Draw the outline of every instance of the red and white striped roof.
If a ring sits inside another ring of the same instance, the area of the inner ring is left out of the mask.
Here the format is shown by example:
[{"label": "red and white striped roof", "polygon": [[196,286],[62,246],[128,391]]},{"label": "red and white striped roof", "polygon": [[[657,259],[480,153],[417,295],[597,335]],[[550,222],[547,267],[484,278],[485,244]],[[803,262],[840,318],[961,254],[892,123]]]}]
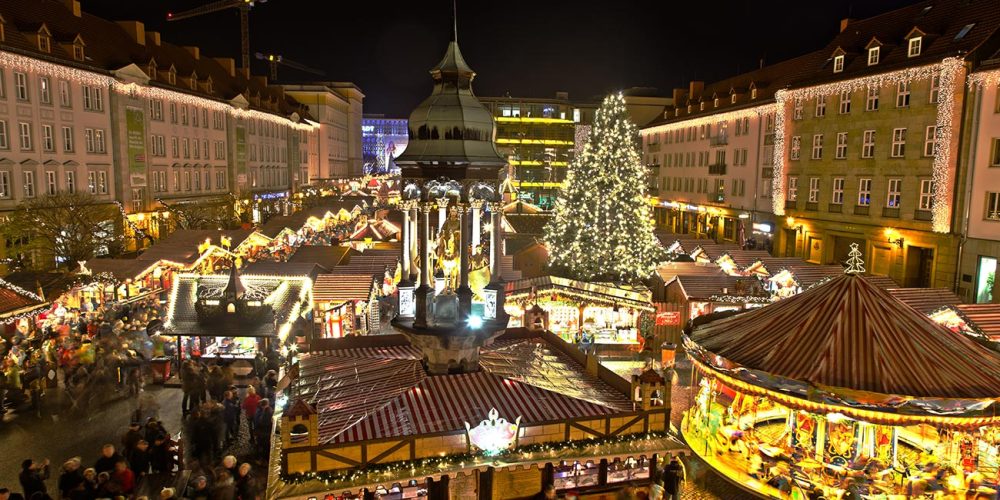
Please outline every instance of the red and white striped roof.
[{"label": "red and white striped roof", "polygon": [[582,366],[538,338],[499,342],[482,350],[482,372],[428,377],[412,347],[404,345],[379,348],[344,349],[302,355],[298,380],[294,386],[293,399],[303,399],[314,406],[318,414],[320,443],[345,443],[376,439],[463,430],[466,422],[474,424],[485,418],[491,408],[496,408],[501,415],[511,420],[520,416],[523,422],[533,424],[632,412],[632,405],[627,396],[618,392],[598,379],[587,374]]},{"label": "red and white striped roof", "polygon": [[1000,340],[1000,304],[986,303],[982,304],[962,304],[955,307],[965,319],[972,324],[975,329],[993,340]]},{"label": "red and white striped roof", "polygon": [[956,295],[951,290],[944,288],[894,288],[887,290],[893,297],[926,314],[930,314],[946,306],[958,305],[963,303],[962,299]]},{"label": "red and white striped roof", "polygon": [[859,276],[845,274],[791,298],[750,312],[706,323],[693,331],[689,340],[711,353],[703,358],[719,367],[732,368],[737,365],[814,385],[905,396],[933,398],[991,398],[1000,396],[1000,356],[964,335],[948,330]]},{"label": "red and white striped roof", "polygon": [[347,274],[339,273],[335,274],[322,274],[318,276],[313,285],[313,303],[340,303],[348,301],[366,301],[370,299],[375,289],[376,278],[374,274],[367,273]]}]

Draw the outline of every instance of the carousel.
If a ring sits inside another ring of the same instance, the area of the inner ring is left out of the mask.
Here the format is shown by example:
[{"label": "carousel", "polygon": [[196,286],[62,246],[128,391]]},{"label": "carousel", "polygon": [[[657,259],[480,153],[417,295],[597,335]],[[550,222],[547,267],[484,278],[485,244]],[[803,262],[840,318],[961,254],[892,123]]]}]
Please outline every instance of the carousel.
[{"label": "carousel", "polygon": [[924,498],[972,498],[979,494],[994,499],[1000,474],[1000,421],[996,404],[1000,397],[1000,355],[965,335],[949,330],[862,278],[863,264],[857,251],[844,274],[793,297],[759,309],[705,322],[690,328],[683,342],[692,360],[693,404],[684,417],[682,431],[692,450],[730,481],[759,495],[774,498],[802,498],[819,490],[828,498]]}]

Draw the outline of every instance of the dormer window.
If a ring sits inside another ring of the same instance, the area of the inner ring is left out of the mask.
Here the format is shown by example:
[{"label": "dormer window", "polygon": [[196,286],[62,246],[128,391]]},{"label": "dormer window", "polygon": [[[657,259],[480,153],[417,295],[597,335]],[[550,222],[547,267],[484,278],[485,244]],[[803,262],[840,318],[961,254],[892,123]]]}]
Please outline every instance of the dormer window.
[{"label": "dormer window", "polygon": [[5,26],[6,22],[2,15],[0,15],[0,42],[4,42],[5,40]]},{"label": "dormer window", "polygon": [[151,60],[148,65],[147,70],[147,74],[151,80],[157,79],[157,71],[158,69],[155,60]]},{"label": "dormer window", "polygon": [[705,102],[703,101],[699,103],[699,109],[700,111],[704,111],[705,109]]},{"label": "dormer window", "polygon": [[872,66],[878,64],[880,55],[880,47],[876,46],[877,47],[872,47],[868,49],[868,63],[867,61],[868,66]]},{"label": "dormer window", "polygon": [[752,87],[750,93],[751,99],[756,99],[757,97],[757,89]]},{"label": "dormer window", "polygon": [[197,89],[197,84],[198,78],[196,72],[193,72],[190,78],[190,89],[194,91],[198,90]]},{"label": "dormer window", "polygon": [[738,94],[734,93],[732,94],[731,95],[731,104],[735,104],[737,100],[737,95]]},{"label": "dormer window", "polygon": [[38,49],[43,52],[47,53],[51,53],[51,35],[47,28],[43,24],[38,33],[37,37],[38,39]]},{"label": "dormer window", "polygon": [[917,36],[909,39],[908,44],[908,57],[915,57],[921,55],[922,43],[922,37]]},{"label": "dormer window", "polygon": [[209,76],[206,80],[205,84],[205,88],[207,93],[212,93],[213,91],[213,83],[211,77]]},{"label": "dormer window", "polygon": [[176,70],[174,66],[172,65],[169,69],[168,71],[167,78],[168,83],[172,85],[176,85]]},{"label": "dormer window", "polygon": [[692,112],[693,108],[691,104],[688,104],[687,109],[687,113],[691,114],[690,113]]},{"label": "dormer window", "polygon": [[720,99],[717,97],[716,96],[713,100],[713,106],[716,108],[718,108],[720,103]]},{"label": "dormer window", "polygon": [[74,60],[79,61],[84,61],[85,59],[84,45],[80,42],[75,42],[73,45],[73,54]]},{"label": "dormer window", "polygon": [[843,71],[844,67],[844,55],[838,55],[834,57],[833,70],[834,73],[839,73]]}]

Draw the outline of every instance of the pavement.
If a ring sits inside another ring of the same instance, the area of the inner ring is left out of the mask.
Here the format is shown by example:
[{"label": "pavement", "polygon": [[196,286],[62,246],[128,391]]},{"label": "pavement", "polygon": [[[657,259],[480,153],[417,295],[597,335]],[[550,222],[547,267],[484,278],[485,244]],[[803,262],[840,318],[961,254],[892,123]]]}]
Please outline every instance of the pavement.
[{"label": "pavement", "polygon": [[[42,400],[40,417],[25,406],[4,415],[0,425],[0,486],[20,491],[18,476],[21,462],[28,457],[37,460],[48,458],[51,463],[51,478],[47,483],[50,493],[55,490],[61,464],[71,457],[81,456],[84,467],[90,467],[99,456],[102,446],[107,443],[119,445],[138,403],[138,399],[110,396],[98,408],[81,415],[68,415],[65,395],[58,389],[50,389]],[[157,415],[169,432],[175,436],[180,429],[182,392],[178,389],[166,388],[151,385],[146,388],[146,395],[160,407]]]}]

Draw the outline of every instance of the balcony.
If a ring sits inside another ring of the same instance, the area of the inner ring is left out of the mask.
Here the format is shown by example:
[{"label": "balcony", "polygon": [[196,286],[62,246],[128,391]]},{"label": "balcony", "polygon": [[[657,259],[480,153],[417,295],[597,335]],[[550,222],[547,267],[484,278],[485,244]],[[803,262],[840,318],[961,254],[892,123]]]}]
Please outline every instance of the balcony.
[{"label": "balcony", "polygon": [[818,211],[818,202],[807,202],[806,204],[806,208],[804,208],[808,211]]},{"label": "balcony", "polygon": [[888,218],[899,218],[900,214],[900,209],[898,208],[887,207],[883,207],[882,216]]},{"label": "balcony", "polygon": [[714,194],[709,194],[708,199],[713,202],[720,203],[726,202],[725,201],[725,195],[722,193],[718,193]]},{"label": "balcony", "polygon": [[833,203],[829,203],[828,206],[828,212],[831,213],[842,213],[843,208],[842,204]]},{"label": "balcony", "polygon": [[859,215],[868,216],[870,211],[870,206],[866,205],[862,206],[863,205],[858,205],[854,206],[854,212],[853,210],[854,215]]},{"label": "balcony", "polygon": [[709,175],[726,175],[727,167],[726,163],[719,163],[715,164],[709,165]]},{"label": "balcony", "polygon": [[785,209],[788,210],[796,210],[797,208],[797,201],[795,200],[786,200],[785,203]]},{"label": "balcony", "polygon": [[933,218],[932,212],[929,210],[925,210],[917,209],[914,213],[914,220],[923,221],[931,221]]},{"label": "balcony", "polygon": [[710,146],[714,147],[717,146],[724,146],[728,145],[728,135],[717,135],[709,138]]}]

